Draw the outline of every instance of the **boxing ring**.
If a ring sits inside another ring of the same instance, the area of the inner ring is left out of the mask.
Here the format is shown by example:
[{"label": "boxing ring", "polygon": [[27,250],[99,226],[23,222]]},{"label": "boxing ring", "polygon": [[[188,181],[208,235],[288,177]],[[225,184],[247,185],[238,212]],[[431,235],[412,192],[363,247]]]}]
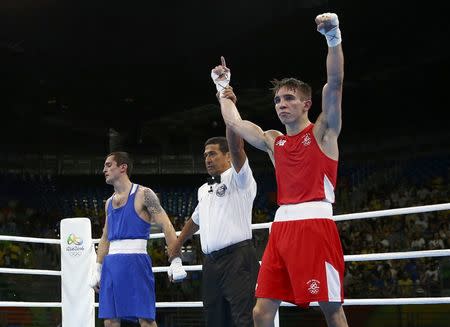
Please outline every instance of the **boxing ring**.
[{"label": "boxing ring", "polygon": [[[333,217],[336,222],[350,220],[376,218],[398,215],[404,215],[408,214],[450,210],[450,203],[439,204],[392,209],[348,214],[337,215]],[[367,254],[345,255],[344,258],[345,262],[371,261],[404,259],[417,258],[442,257],[450,256],[450,249],[444,249],[440,250],[429,250],[398,252],[376,253]],[[405,305],[450,304],[450,297],[415,297],[413,298],[380,298],[358,299],[345,299],[343,306],[352,306],[373,305],[377,306],[386,305]],[[43,307],[52,308],[63,307],[64,297],[62,302],[31,302],[9,301],[0,301],[0,307]],[[5,274],[23,274],[34,275],[61,276],[63,272],[54,270],[23,269],[11,268],[0,268],[0,273]],[[51,239],[23,237],[0,235],[0,241],[24,242],[61,245],[61,239]],[[183,302],[156,302],[156,308],[196,308],[204,306],[201,301]],[[202,271],[202,265],[184,265],[185,271]],[[271,223],[252,224],[253,230],[270,228]],[[153,273],[167,272],[169,267],[166,265],[161,267],[153,267]],[[67,327],[72,326],[73,321],[66,321],[63,313],[62,318],[62,326]],[[165,237],[163,233],[150,234],[150,239],[156,239]],[[279,318],[277,313],[275,320],[275,326],[279,326]],[[281,306],[294,306],[293,304],[282,302]],[[318,302],[312,302],[310,306],[318,306]],[[85,277],[87,285],[89,277]],[[94,243],[98,242],[98,240],[93,240]],[[93,305],[98,306],[98,302]],[[158,290],[155,295],[158,296]]]}]

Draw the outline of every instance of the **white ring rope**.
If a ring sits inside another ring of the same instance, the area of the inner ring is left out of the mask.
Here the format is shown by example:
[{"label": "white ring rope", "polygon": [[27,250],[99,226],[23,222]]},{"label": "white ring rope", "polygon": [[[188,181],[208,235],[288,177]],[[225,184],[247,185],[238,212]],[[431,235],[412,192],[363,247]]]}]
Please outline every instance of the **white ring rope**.
[{"label": "white ring rope", "polygon": [[[450,203],[383,210],[333,216],[335,221],[372,218],[404,214],[446,210],[450,210]],[[433,250],[402,252],[380,253],[352,255],[343,256],[345,261],[360,261],[383,260],[446,256],[450,256],[450,249],[443,250]],[[420,298],[400,298],[356,299],[348,299],[344,301],[344,305],[389,305],[412,304],[429,304],[450,303],[450,297]],[[63,304],[56,302],[28,302],[0,301],[0,307],[61,307]],[[62,271],[27,269],[4,268],[0,268],[0,273],[45,275],[60,276]],[[56,244],[61,244],[60,239],[51,239],[0,235],[0,241],[9,241],[39,243]],[[161,308],[176,307],[203,307],[203,303],[199,300],[194,302],[157,302],[155,306]],[[251,229],[257,229],[270,228],[272,223],[264,223],[260,224],[253,224]],[[202,265],[185,266],[185,271],[195,271],[202,270]],[[168,266],[154,267],[152,272],[168,272]],[[155,238],[164,238],[164,233],[156,233],[150,235],[150,239]],[[281,306],[295,306],[290,303],[282,302]],[[318,302],[312,302],[310,306],[317,306]],[[98,239],[93,241],[98,243]],[[94,305],[98,306],[98,302]]]},{"label": "white ring rope", "polygon": [[[416,251],[402,252],[374,253],[370,254],[348,255],[344,255],[344,261],[349,262],[370,261],[387,260],[402,259],[417,258],[450,256],[450,249],[446,249],[442,250],[430,250]],[[60,276],[61,272],[60,271],[48,270],[24,269],[8,268],[0,268],[0,273],[21,274],[47,275]],[[185,265],[184,267],[186,271],[202,271],[202,265]],[[152,269],[154,273],[167,272],[169,267],[170,266],[160,266],[158,267],[153,267]]]},{"label": "white ring rope", "polygon": [[[450,304],[450,297],[418,297],[416,298],[384,298],[362,299],[345,299],[343,305],[353,305],[351,306],[360,305],[400,305],[443,304]],[[24,302],[0,301],[0,307],[61,307],[61,302]],[[185,302],[156,302],[156,307],[161,308],[188,308],[203,307],[203,301],[187,301]],[[283,302],[282,301],[281,306],[294,307],[295,305],[291,303]],[[318,306],[318,302],[311,302],[310,306]],[[97,308],[99,303],[94,303]]]},{"label": "white ring rope", "polygon": [[57,276],[61,276],[61,271],[52,270],[48,270],[28,269],[6,268],[0,268],[0,273],[15,274],[21,274],[40,275]]},{"label": "white ring rope", "polygon": [[332,218],[336,221],[360,219],[374,218],[387,216],[400,215],[415,213],[419,213],[435,211],[439,211],[450,210],[450,203],[443,203],[445,204],[440,204],[420,206],[401,208],[382,210],[357,213],[337,215]]},{"label": "white ring rope", "polygon": [[[333,216],[333,220],[337,221],[372,218],[396,215],[437,211],[450,210],[450,203],[445,203],[441,204],[429,205],[384,210],[372,211],[359,213],[345,214]],[[14,236],[0,235],[0,241],[8,241],[27,242],[36,243],[61,244],[59,239],[36,238],[30,237],[24,237]],[[270,228],[272,222],[266,223],[252,224],[252,229],[261,229]],[[155,233],[150,235],[149,239],[164,238],[164,233]],[[93,239],[93,242],[98,243],[100,239]],[[181,234],[177,231],[177,235]]]},{"label": "white ring rope", "polygon": [[[421,297],[417,298],[381,298],[375,299],[345,299],[343,305],[388,305],[411,304],[445,304],[450,303],[450,297]],[[180,307],[203,307],[202,301],[192,301],[190,302],[157,302],[156,306],[161,308]],[[290,303],[286,302],[282,302],[280,306],[286,306],[293,307],[297,305]],[[311,302],[310,305],[313,306],[319,306],[318,302]]]},{"label": "white ring rope", "polygon": [[56,244],[61,244],[60,239],[52,239],[40,238],[28,237],[10,236],[4,235],[0,235],[0,241],[9,241],[22,242],[37,243]]},{"label": "white ring rope", "polygon": [[[367,219],[372,218],[389,216],[406,214],[415,213],[419,213],[435,211],[439,211],[450,210],[450,203],[443,203],[445,204],[440,204],[420,206],[401,208],[382,210],[372,211],[357,213],[336,215],[332,216],[334,221],[339,221],[361,219]],[[253,224],[251,229],[261,229],[270,228],[272,222],[267,223]]]},{"label": "white ring rope", "polygon": [[375,253],[369,254],[347,255],[344,256],[344,261],[350,261],[354,262],[359,261],[371,261],[382,260],[405,259],[414,258],[435,257],[450,256],[450,249],[444,249],[442,250],[424,250],[420,251],[398,252]]},{"label": "white ring rope", "polygon": [[[337,215],[333,216],[333,220],[338,221],[350,220],[359,219],[364,219],[389,216],[405,214],[426,212],[437,211],[450,210],[450,203],[445,203],[441,204],[430,205],[401,208],[382,210],[348,214]],[[272,222],[266,223],[252,224],[252,230],[270,228]],[[164,238],[164,233],[155,233],[150,235],[150,239],[159,238]],[[179,233],[177,231],[177,236]],[[195,233],[198,234],[199,232]]]},{"label": "white ring rope", "polygon": [[[343,305],[397,305],[404,304],[402,305],[415,304],[445,304],[450,303],[450,297],[421,297],[417,298],[395,298],[361,299],[345,299]],[[156,306],[161,308],[180,307],[203,307],[202,301],[193,301],[191,302],[157,302]],[[287,306],[294,307],[295,305],[291,303],[286,302],[282,302],[280,306]],[[318,302],[311,302],[310,305],[313,306],[319,306]]]},{"label": "white ring rope", "polygon": [[0,301],[0,307],[50,307],[57,307],[61,308],[63,303],[59,302],[25,302],[5,301]]},{"label": "white ring rope", "polygon": [[[414,258],[437,257],[450,256],[450,249],[445,249],[443,250],[429,250],[419,251],[401,252],[379,253],[368,254],[350,255],[344,255],[344,261],[349,262],[372,261],[384,260],[405,259]],[[187,266],[183,266],[186,271],[193,271],[202,270],[202,265],[191,265]],[[153,270],[154,273],[159,272],[167,272],[169,267],[170,266],[163,266],[159,267],[154,267]]]}]

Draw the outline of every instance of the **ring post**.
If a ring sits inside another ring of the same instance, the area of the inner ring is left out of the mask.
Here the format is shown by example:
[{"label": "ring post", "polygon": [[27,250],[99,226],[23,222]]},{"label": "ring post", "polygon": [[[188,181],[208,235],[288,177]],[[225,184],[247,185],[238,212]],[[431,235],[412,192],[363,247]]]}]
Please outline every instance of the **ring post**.
[{"label": "ring post", "polygon": [[90,218],[67,218],[62,220],[60,225],[61,247],[61,268],[62,308],[62,327],[76,327],[80,326],[93,327],[95,326],[94,290],[89,285],[89,278],[95,259],[92,239]]}]

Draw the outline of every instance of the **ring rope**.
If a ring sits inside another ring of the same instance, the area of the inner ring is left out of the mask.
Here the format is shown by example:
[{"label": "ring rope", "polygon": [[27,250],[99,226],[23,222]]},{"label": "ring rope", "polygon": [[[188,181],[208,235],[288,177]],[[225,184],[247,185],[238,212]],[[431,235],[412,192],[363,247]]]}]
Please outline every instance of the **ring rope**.
[{"label": "ring rope", "polygon": [[[415,213],[419,213],[435,211],[439,211],[450,210],[450,203],[444,203],[442,204],[429,205],[421,206],[417,206],[402,208],[372,211],[357,213],[337,215],[333,216],[333,221],[339,221],[359,219],[364,219],[380,217],[397,215]],[[264,223],[252,224],[252,230],[270,228],[272,222]],[[155,233],[150,235],[150,239],[159,238],[164,238],[164,233]],[[195,233],[198,234],[199,232]]]},{"label": "ring rope", "polygon": [[11,241],[20,242],[39,243],[54,244],[58,244],[58,246],[61,242],[60,239],[37,238],[33,237],[26,237],[14,236],[0,235],[0,241]]},{"label": "ring rope", "polygon": [[[333,220],[337,221],[372,218],[396,215],[415,213],[450,210],[450,203],[442,203],[444,204],[439,204],[401,208],[383,210],[363,212],[359,213],[345,214],[333,216]],[[60,240],[58,239],[36,238],[32,237],[24,237],[14,236],[0,235],[0,241],[11,241],[24,242],[37,243],[60,244]],[[252,224],[252,229],[261,229],[270,228],[272,222],[266,223]],[[155,233],[150,235],[149,239],[164,238],[164,233]],[[93,239],[93,243],[98,243],[100,239]],[[181,232],[176,232],[178,236]]]},{"label": "ring rope", "polygon": [[61,271],[52,270],[48,270],[28,269],[6,268],[0,268],[0,273],[13,274],[21,274],[38,275],[57,276],[61,276]]},{"label": "ring rope", "polygon": [[[424,250],[420,251],[398,252],[374,253],[368,254],[348,255],[344,255],[344,261],[348,262],[371,261],[385,260],[406,259],[413,258],[436,257],[450,256],[450,249],[444,249],[442,250]],[[21,274],[48,275],[60,276],[62,271],[47,270],[27,269],[5,268],[0,268],[0,273]],[[187,271],[202,271],[202,265],[185,265],[184,268]],[[167,272],[170,266],[161,266],[159,267],[153,267],[152,269],[154,273]]]},{"label": "ring rope", "polygon": [[[382,298],[360,299],[345,299],[343,305],[353,305],[351,306],[360,305],[403,305],[426,304],[450,304],[450,297],[419,297],[417,298]],[[0,301],[0,307],[60,307],[62,306],[60,302],[24,302]],[[156,302],[156,307],[161,308],[183,308],[203,307],[203,301],[186,301],[184,302]],[[295,306],[293,303],[282,302],[280,306],[287,306],[291,307]],[[318,302],[311,302],[310,306],[318,306]],[[99,303],[94,303],[97,308]]]}]

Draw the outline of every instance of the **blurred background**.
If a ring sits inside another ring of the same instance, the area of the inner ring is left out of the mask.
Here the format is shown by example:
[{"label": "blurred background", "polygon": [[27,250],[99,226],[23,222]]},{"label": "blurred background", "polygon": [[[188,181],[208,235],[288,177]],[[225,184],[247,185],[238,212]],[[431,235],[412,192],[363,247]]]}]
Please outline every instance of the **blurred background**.
[{"label": "blurred background", "polygon": [[[450,54],[445,49],[450,30],[444,9],[437,4],[384,1],[271,0],[171,2],[134,1],[129,3],[114,1],[3,0],[0,4],[0,234],[52,238],[59,237],[59,220],[68,217],[90,217],[94,236],[99,238],[104,220],[104,203],[114,190],[104,183],[102,172],[105,154],[117,150],[128,151],[135,160],[133,181],[150,187],[157,192],[176,229],[180,230],[195,208],[197,188],[204,183],[206,175],[203,159],[204,141],[209,137],[223,135],[225,131],[209,72],[224,55],[232,72],[232,81],[241,115],[266,129],[284,130],[274,111],[270,79],[296,76],[313,87],[313,105],[309,117],[313,122],[321,111],[321,89],[326,80],[325,61],[327,47],[323,36],[316,32],[315,15],[325,12],[335,12],[339,15],[345,59],[343,126],[340,138],[340,158],[335,213],[339,214],[449,202],[450,132],[447,116],[450,106],[447,81],[450,71]],[[345,286],[346,298],[450,296],[450,259],[444,258],[347,263]],[[450,248],[450,226],[448,210],[338,223],[345,254],[375,253]],[[447,326],[449,305],[346,307],[350,326]],[[0,274],[0,301],[61,301],[59,277]],[[0,241],[0,267],[60,270],[58,246]],[[246,144],[247,153],[258,184],[258,194],[254,204],[253,223],[272,222],[276,207],[276,186],[271,162],[265,154]],[[0,326],[58,326],[62,317],[59,309],[35,308],[0,308]],[[157,301],[200,301],[201,272],[192,272],[182,285],[171,285],[164,274],[157,274]],[[157,319],[159,326],[204,326],[200,309],[159,309]],[[325,326],[321,313],[315,309],[281,308],[281,326]],[[183,259],[186,264],[202,264],[198,236],[186,243]],[[148,247],[155,266],[167,265],[163,240],[151,240]],[[267,241],[267,230],[254,231],[254,241],[260,257]]]}]

